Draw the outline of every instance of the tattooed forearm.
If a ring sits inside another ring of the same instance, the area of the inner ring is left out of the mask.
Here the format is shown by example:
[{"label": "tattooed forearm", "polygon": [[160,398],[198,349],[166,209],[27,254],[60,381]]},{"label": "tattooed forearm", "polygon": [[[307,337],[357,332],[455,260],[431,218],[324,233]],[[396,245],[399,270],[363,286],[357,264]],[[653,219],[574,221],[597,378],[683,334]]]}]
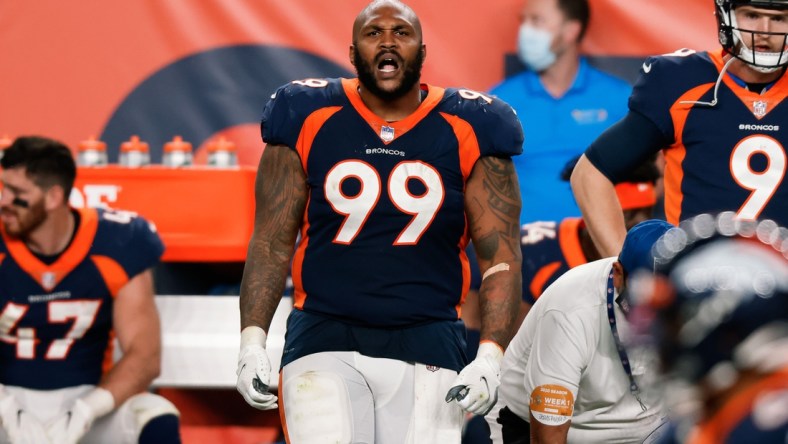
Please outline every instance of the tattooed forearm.
[{"label": "tattooed forearm", "polygon": [[251,325],[258,325],[267,331],[284,289],[290,259],[292,255],[295,241],[304,213],[307,197],[307,187],[303,170],[295,152],[285,147],[277,146],[269,146],[265,151],[260,163],[256,180],[256,205],[254,229],[248,250],[241,287],[240,307],[242,328]]},{"label": "tattooed forearm", "polygon": [[483,157],[480,161],[484,167],[484,177],[483,182],[487,197],[489,207],[493,212],[507,227],[507,231],[516,233],[516,237],[519,236],[519,222],[521,202],[515,170],[511,160],[492,157]]},{"label": "tattooed forearm", "polygon": [[490,231],[480,238],[474,241],[474,246],[477,256],[481,259],[492,261],[495,255],[499,250],[500,242],[500,234],[496,231]]},{"label": "tattooed forearm", "polygon": [[[497,273],[484,280],[479,292],[479,300],[482,338],[492,340],[504,347],[506,347],[519,326],[514,325],[519,311],[521,296],[521,273],[519,268],[510,270]],[[520,267],[519,263],[515,266]]]},{"label": "tattooed forearm", "polygon": [[519,257],[519,222],[521,202],[516,174],[511,160],[492,157],[482,157],[479,162],[469,183],[468,189],[470,190],[466,199],[471,227],[471,233],[476,249],[477,255],[482,259],[491,260],[504,248],[513,255]]},{"label": "tattooed forearm", "polygon": [[519,242],[519,220],[521,204],[516,174],[511,160],[484,156],[477,164],[466,187],[466,208],[472,238],[482,272],[499,263],[507,263],[509,270],[496,273],[483,280],[479,293],[481,321],[481,338],[492,340],[505,347],[515,331],[514,323],[518,312],[521,296],[521,252]]}]

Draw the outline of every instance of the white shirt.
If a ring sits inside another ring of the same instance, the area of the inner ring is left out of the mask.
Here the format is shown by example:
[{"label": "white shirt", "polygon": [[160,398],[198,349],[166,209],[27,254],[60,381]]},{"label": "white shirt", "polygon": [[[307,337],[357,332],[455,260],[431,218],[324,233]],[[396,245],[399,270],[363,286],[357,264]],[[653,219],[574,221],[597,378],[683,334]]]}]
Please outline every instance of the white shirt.
[{"label": "white shirt", "polygon": [[[532,308],[506,351],[502,362],[499,401],[523,419],[529,420],[531,396],[541,394],[539,405],[548,412],[540,416],[546,425],[559,425],[569,418],[558,413],[562,404],[575,402],[568,437],[568,443],[613,442],[641,442],[658,423],[662,413],[657,390],[647,390],[643,384],[654,384],[653,378],[644,378],[647,367],[656,371],[656,364],[647,359],[645,353],[628,350],[632,371],[641,389],[641,399],[647,407],[645,412],[629,389],[629,380],[618,353],[607,317],[606,296],[608,278],[616,258],[607,258],[573,268],[548,287]],[[614,304],[619,336],[626,342],[629,326],[618,306]],[[551,402],[558,408],[554,409],[547,408]]]}]

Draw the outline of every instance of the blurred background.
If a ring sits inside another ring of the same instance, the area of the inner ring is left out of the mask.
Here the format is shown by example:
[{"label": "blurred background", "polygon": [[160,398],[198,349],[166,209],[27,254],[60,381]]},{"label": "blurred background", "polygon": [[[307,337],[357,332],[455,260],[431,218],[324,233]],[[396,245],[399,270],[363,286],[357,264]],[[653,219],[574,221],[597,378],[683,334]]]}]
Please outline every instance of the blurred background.
[{"label": "blurred background", "polygon": [[[221,134],[237,143],[240,164],[256,166],[263,147],[259,134],[259,118],[265,101],[277,86],[296,78],[354,75],[348,56],[352,21],[367,1],[269,0],[143,0],[130,2],[94,0],[76,2],[38,1],[0,1],[0,133],[12,137],[36,132],[60,139],[72,147],[93,134],[107,143],[110,162],[116,161],[120,144],[135,133],[149,143],[153,162],[160,161],[163,144],[178,134],[195,146],[195,163],[204,162],[206,141]],[[422,80],[441,86],[460,86],[485,92],[505,77],[508,59],[512,63],[522,0],[465,1],[460,8],[455,1],[415,0],[408,2],[421,17],[428,51]],[[670,52],[686,47],[698,50],[717,48],[712,0],[592,0],[592,21],[583,49],[604,67],[631,81],[643,56]]]}]

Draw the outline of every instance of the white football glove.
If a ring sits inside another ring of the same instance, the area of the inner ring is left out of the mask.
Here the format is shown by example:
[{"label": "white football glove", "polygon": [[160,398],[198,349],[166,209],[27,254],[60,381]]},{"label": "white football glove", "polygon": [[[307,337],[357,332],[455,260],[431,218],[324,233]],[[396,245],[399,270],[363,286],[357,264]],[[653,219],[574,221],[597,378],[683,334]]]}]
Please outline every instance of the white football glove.
[{"label": "white football glove", "polygon": [[241,348],[239,354],[237,372],[238,377],[236,387],[248,404],[260,410],[278,409],[277,396],[269,392],[271,373],[271,365],[265,348],[266,334],[260,327],[250,326],[243,329],[241,333]]},{"label": "white football glove", "polygon": [[14,396],[7,392],[0,385],[0,423],[8,436],[9,439],[12,444],[46,444],[50,442],[43,425],[33,416],[19,407]]},{"label": "white football glove", "polygon": [[82,397],[77,399],[69,409],[51,420],[47,425],[47,434],[52,443],[65,444],[76,444],[88,431],[94,420],[112,411],[115,403],[113,395],[108,390],[97,387]]},{"label": "white football glove", "polygon": [[497,394],[500,383],[500,363],[503,357],[503,353],[500,347],[493,342],[485,341],[480,344],[476,358],[461,371],[455,380],[452,387],[448,392],[445,399],[447,403],[456,400],[461,408],[470,413],[484,416],[490,411],[497,401]]}]

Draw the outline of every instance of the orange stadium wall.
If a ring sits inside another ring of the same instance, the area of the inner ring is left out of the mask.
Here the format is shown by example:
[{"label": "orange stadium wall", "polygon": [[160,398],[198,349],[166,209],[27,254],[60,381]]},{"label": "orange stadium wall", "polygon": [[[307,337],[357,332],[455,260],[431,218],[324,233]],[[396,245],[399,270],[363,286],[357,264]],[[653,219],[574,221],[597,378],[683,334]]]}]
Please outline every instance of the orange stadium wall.
[{"label": "orange stadium wall", "polygon": [[[107,142],[111,161],[116,161],[120,143],[136,133],[150,143],[154,163],[160,160],[162,145],[176,133],[195,144],[197,159],[205,161],[204,145],[212,136],[225,135],[239,144],[240,163],[255,166],[263,149],[258,124],[263,104],[277,86],[292,79],[353,75],[348,56],[352,21],[367,0],[332,2],[314,0],[130,1],[82,0],[75,2],[42,0],[1,2],[0,13],[0,135],[40,134],[58,138],[72,146],[94,134]],[[444,86],[463,86],[484,92],[517,67],[513,54],[521,0],[470,1],[461,3],[445,0],[413,0],[409,2],[422,19],[428,53],[423,75],[424,81]],[[712,0],[591,0],[594,16],[584,48],[596,64],[632,81],[645,55],[671,52],[684,46],[699,50],[716,48]]]}]

